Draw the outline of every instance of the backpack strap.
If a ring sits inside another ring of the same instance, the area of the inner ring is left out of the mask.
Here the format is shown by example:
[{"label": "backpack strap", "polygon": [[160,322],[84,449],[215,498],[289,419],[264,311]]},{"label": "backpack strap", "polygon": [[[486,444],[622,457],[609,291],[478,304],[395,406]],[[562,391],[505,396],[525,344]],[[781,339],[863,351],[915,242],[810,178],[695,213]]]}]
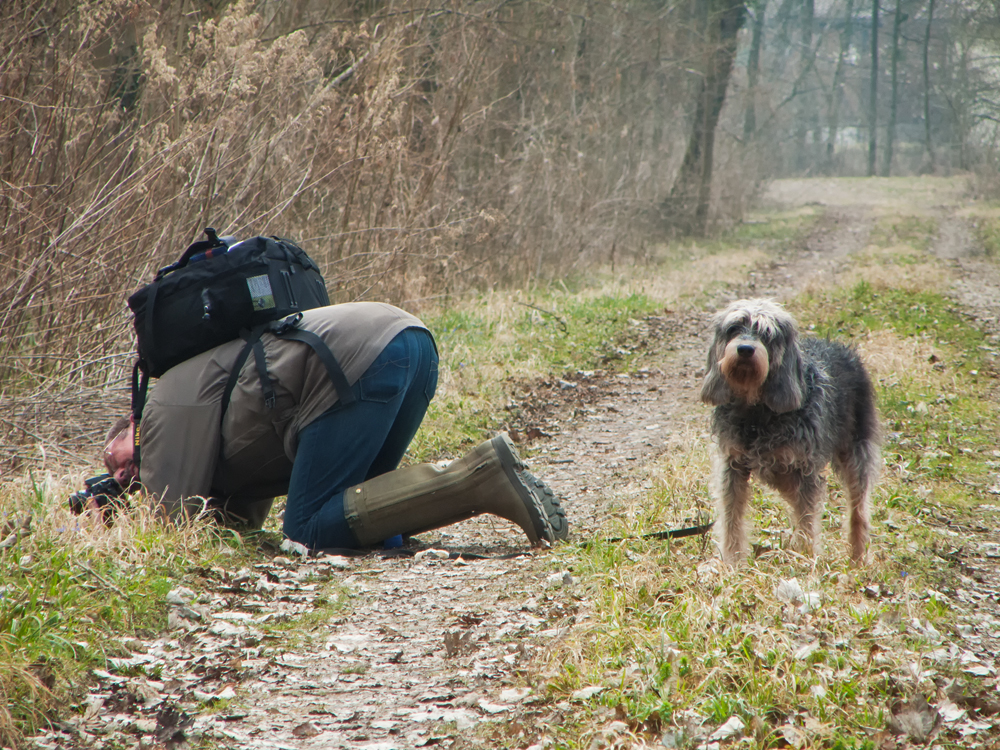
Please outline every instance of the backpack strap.
[{"label": "backpack strap", "polygon": [[298,341],[311,347],[325,367],[334,386],[341,404],[346,405],[356,402],[356,397],[343,370],[329,346],[315,333],[297,328],[303,313],[297,313],[284,319],[248,330],[241,331],[241,336],[246,343],[235,361],[231,370],[222,396],[220,422],[224,419],[232,395],[243,367],[253,351],[255,364],[267,408],[273,408],[276,400],[273,384],[267,371],[266,360],[261,337],[266,331],[282,339]]},{"label": "backpack strap", "polygon": [[[238,381],[242,369],[255,345],[260,343],[260,338],[264,331],[265,326],[259,326],[253,329],[241,331],[241,335],[246,343],[239,353],[229,374],[222,398],[221,404],[220,425],[228,408],[232,393]],[[269,377],[265,377],[264,382],[270,383]]]},{"label": "backpack strap", "polygon": [[139,431],[142,415],[148,390],[149,375],[144,361],[140,358],[134,363],[131,382],[131,412],[135,426],[134,439],[134,452],[133,461],[136,466],[141,466]]},{"label": "backpack strap", "polygon": [[251,346],[266,408],[270,410],[276,405],[276,395],[274,391],[273,383],[267,370],[266,361],[263,345],[258,334],[256,339],[249,345]]},{"label": "backpack strap", "polygon": [[[156,351],[154,335],[154,313],[157,294],[159,287],[159,277],[149,285],[149,291],[146,304],[145,313],[143,346],[140,352],[140,358],[151,359],[150,354]],[[155,364],[155,362],[145,362],[143,370],[152,369],[152,367],[146,368],[145,364]]]},{"label": "backpack strap", "polygon": [[[321,337],[310,331],[296,328],[297,320],[284,328],[289,319],[281,320],[272,332],[279,338],[299,341],[310,346],[326,368],[329,376],[337,392],[340,403],[346,405],[353,403],[356,399],[342,368],[331,350]],[[301,318],[300,312],[297,317]]]}]

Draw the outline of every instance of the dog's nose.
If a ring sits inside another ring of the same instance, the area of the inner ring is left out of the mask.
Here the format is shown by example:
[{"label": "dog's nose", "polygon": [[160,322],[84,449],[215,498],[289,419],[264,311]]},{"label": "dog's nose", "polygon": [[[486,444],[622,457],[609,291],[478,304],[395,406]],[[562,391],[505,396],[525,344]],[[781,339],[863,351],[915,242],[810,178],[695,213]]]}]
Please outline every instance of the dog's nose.
[{"label": "dog's nose", "polygon": [[739,357],[744,358],[749,358],[753,356],[755,352],[755,346],[748,344],[741,344],[737,346],[737,352]]}]

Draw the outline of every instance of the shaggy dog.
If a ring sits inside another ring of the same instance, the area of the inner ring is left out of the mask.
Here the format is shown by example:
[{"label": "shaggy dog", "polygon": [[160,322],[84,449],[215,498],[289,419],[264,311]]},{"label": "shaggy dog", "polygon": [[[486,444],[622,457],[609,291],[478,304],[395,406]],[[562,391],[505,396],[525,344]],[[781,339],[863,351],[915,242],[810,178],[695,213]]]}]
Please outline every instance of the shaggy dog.
[{"label": "shaggy dog", "polygon": [[865,560],[870,528],[870,495],[880,467],[879,428],[872,383],[854,350],[826,339],[798,338],[794,319],[778,304],[765,298],[736,301],[714,317],[715,338],[709,350],[707,372],[701,391],[701,400],[716,407],[711,420],[716,449],[713,491],[718,500],[722,557],[730,565],[747,556],[745,518],[751,495],[749,481],[751,474],[777,490],[790,505],[793,524],[792,547],[814,557],[819,551],[819,532],[827,483],[822,472],[831,461],[848,495],[848,539],[852,561],[860,565]]}]

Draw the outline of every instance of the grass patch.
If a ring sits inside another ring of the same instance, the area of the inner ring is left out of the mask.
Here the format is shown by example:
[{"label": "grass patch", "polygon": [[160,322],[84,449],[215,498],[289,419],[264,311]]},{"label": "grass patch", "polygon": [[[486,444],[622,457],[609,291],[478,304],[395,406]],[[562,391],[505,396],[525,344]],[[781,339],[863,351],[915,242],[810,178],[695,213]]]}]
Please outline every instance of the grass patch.
[{"label": "grass patch", "polygon": [[515,324],[518,341],[515,357],[541,362],[549,372],[571,369],[606,369],[612,371],[624,371],[635,365],[641,356],[635,330],[641,325],[640,319],[663,311],[662,306],[646,295],[633,293],[619,296],[606,295],[592,298],[550,298],[539,305],[527,306]]},{"label": "grass patch", "polygon": [[793,244],[803,239],[814,227],[821,214],[810,206],[796,211],[753,215],[734,227],[720,238],[721,247],[741,246],[750,243],[765,243],[773,245],[786,245]]},{"label": "grass patch", "polygon": [[441,358],[438,389],[427,415],[408,452],[414,461],[429,460],[456,454],[506,427],[505,404],[509,402],[515,382],[559,375],[567,371],[599,369],[619,373],[639,366],[647,352],[642,319],[663,312],[663,305],[646,294],[631,292],[616,294],[574,294],[561,286],[544,288],[527,298],[521,293],[489,295],[466,302],[462,307],[424,316],[425,323],[434,332]]},{"label": "grass patch", "polygon": [[988,257],[993,259],[1000,258],[1000,218],[996,217],[980,216],[975,219],[973,223],[973,227],[979,242],[983,248],[984,252]]},{"label": "grass patch", "polygon": [[[962,679],[960,665],[941,655],[939,634],[953,627],[956,615],[945,601],[925,592],[941,581],[947,566],[916,533],[924,517],[917,515],[893,528],[876,522],[877,563],[860,571],[849,566],[839,533],[840,511],[831,510],[824,533],[828,549],[815,566],[784,550],[773,533],[788,526],[781,501],[770,493],[758,493],[754,501],[754,537],[765,551],[744,569],[727,571],[697,539],[667,543],[641,541],[565,548],[563,565],[572,569],[586,591],[575,595],[593,604],[590,615],[571,641],[555,649],[544,676],[553,703],[580,704],[592,732],[615,719],[625,724],[623,731],[652,743],[666,735],[678,748],[700,744],[715,729],[738,717],[749,748],[768,748],[800,736],[813,746],[865,747],[884,726],[911,659],[922,657],[939,680]],[[555,747],[586,748],[579,726],[555,726]],[[889,479],[879,490],[876,505],[887,506],[899,484]],[[796,579],[805,596],[793,600],[782,594],[778,584]],[[664,476],[682,477],[690,468],[666,461]],[[605,688],[590,699],[573,698],[589,685]],[[829,507],[843,505],[837,488]],[[635,530],[653,530],[657,522],[652,519]],[[970,691],[989,693],[989,685],[976,684]]]},{"label": "grass patch", "polygon": [[[605,572],[607,550],[578,551],[573,561],[594,600],[595,622],[553,660],[548,686],[555,700],[565,700],[590,684],[606,687],[591,702],[615,711],[631,730],[652,740],[670,732],[682,747],[694,742],[691,732],[702,726],[718,727],[738,716],[753,747],[770,747],[784,727],[812,727],[813,742],[824,740],[836,728],[842,738],[864,742],[872,728],[885,723],[865,707],[885,704],[884,688],[903,665],[896,657],[870,661],[873,626],[891,654],[920,646],[893,625],[900,614],[889,605],[872,607],[861,592],[870,579],[855,580],[842,559],[805,577],[795,557],[774,551],[743,571],[726,572],[689,540],[666,552],[663,544],[629,543],[612,579]],[[806,609],[777,595],[776,583],[798,577],[805,591],[823,605]],[[556,747],[577,747],[574,729],[556,728]]]},{"label": "grass patch", "polygon": [[807,297],[794,307],[804,310],[802,318],[810,321],[809,330],[820,336],[850,340],[859,340],[874,331],[891,330],[901,338],[918,338],[942,347],[948,347],[970,370],[982,366],[983,356],[979,347],[983,346],[986,338],[984,333],[970,323],[947,297],[935,292],[906,290],[890,288],[877,288],[868,282],[860,282],[847,290],[837,290],[822,296]]},{"label": "grass patch", "polygon": [[938,222],[933,218],[918,216],[889,216],[882,218],[877,222],[870,235],[870,242],[880,247],[891,247],[899,245],[905,245],[921,251],[928,251],[938,231]]},{"label": "grass patch", "polygon": [[107,667],[108,659],[127,654],[123,640],[160,633],[166,624],[165,594],[182,578],[191,559],[209,563],[229,545],[225,537],[197,524],[183,530],[156,522],[150,514],[137,511],[108,530],[96,519],[72,516],[58,492],[61,488],[22,483],[0,486],[0,504],[5,509],[0,518],[5,545],[0,551],[0,693],[6,698],[0,706],[0,743],[17,747],[21,736],[35,731],[77,699],[91,669]]}]

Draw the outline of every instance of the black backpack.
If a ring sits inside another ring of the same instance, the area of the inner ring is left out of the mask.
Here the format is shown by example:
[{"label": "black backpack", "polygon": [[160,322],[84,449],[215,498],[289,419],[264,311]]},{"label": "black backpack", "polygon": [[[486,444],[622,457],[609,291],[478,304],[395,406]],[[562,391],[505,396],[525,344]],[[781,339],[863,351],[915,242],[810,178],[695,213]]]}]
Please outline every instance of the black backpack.
[{"label": "black backpack", "polygon": [[192,244],[177,262],[160,269],[152,282],[129,296],[128,304],[133,313],[141,369],[153,377],[159,377],[173,366],[218,345],[240,337],[240,330],[250,329],[304,310],[329,305],[329,297],[319,267],[291,240],[268,237],[257,237],[239,242],[218,237],[213,228],[204,230],[209,239]]},{"label": "black backpack", "polygon": [[241,338],[248,342],[238,359],[223,398],[223,415],[240,371],[250,352],[254,351],[265,399],[271,405],[275,399],[266,370],[260,336],[267,331],[311,345],[324,363],[343,402],[353,400],[347,382],[331,351],[317,335],[295,328],[302,311],[331,304],[320,269],[299,246],[287,239],[261,236],[242,241],[219,237],[213,227],[205,228],[206,239],[190,245],[177,262],[160,269],[153,281],[128,297],[138,343],[138,358],[132,374],[132,412],[138,424],[144,405],[149,377],[159,377],[177,364],[228,341]]}]

